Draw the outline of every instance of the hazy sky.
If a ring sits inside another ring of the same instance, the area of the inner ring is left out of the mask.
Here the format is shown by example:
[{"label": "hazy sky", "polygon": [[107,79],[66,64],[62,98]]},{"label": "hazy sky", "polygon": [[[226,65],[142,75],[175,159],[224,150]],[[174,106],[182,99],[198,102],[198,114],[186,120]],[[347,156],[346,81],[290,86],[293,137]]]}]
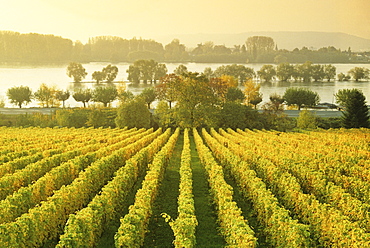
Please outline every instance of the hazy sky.
[{"label": "hazy sky", "polygon": [[183,34],[208,33],[239,33],[251,31],[317,31],[342,32],[370,39],[370,0],[364,0],[181,0],[42,0],[0,0],[1,4],[0,13],[0,30],[9,30],[24,33],[32,32],[46,34],[53,34],[84,42],[90,37],[102,35],[113,35],[125,38],[139,37],[148,38],[154,38],[160,35],[168,35]]}]

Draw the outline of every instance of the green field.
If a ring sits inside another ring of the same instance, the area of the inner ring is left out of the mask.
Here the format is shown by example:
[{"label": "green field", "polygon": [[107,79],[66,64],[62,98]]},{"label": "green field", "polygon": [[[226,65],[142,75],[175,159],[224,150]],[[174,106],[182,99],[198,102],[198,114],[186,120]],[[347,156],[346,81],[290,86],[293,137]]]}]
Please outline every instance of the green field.
[{"label": "green field", "polygon": [[286,133],[274,131],[263,131],[220,129],[175,129],[143,129],[43,128],[13,128],[1,127],[0,135],[0,247],[218,247],[370,247],[370,129],[337,129]]}]

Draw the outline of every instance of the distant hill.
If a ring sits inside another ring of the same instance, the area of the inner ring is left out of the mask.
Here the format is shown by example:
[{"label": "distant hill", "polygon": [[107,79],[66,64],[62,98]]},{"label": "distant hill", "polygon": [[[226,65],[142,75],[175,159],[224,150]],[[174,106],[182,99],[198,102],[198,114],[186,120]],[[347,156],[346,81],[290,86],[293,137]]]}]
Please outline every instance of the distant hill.
[{"label": "distant hill", "polygon": [[304,46],[310,48],[317,49],[322,47],[333,46],[346,51],[350,46],[352,51],[370,51],[370,39],[367,39],[345,33],[319,32],[244,32],[246,33],[232,34],[182,34],[153,37],[156,41],[163,43],[164,45],[169,43],[175,38],[179,39],[181,43],[185,44],[189,48],[197,47],[197,44],[208,41],[212,41],[216,44],[223,44],[229,47],[244,44],[248,37],[255,36],[267,36],[272,37],[277,44],[279,49],[285,49],[292,50],[295,48],[301,48]]}]

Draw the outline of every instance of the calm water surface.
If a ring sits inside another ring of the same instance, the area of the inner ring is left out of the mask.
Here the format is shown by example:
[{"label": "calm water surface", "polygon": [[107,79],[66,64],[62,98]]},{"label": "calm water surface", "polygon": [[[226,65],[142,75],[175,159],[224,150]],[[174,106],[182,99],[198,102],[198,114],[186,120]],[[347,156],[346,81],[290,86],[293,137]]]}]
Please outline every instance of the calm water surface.
[{"label": "calm water surface", "polygon": [[[67,65],[62,66],[26,66],[8,67],[4,66],[0,67],[0,99],[4,99],[6,103],[5,107],[16,107],[8,101],[6,94],[7,89],[16,86],[29,86],[35,92],[43,82],[49,86],[55,86],[59,89],[74,91],[77,88],[91,88],[96,87],[96,83],[82,83],[78,86],[70,82],[73,80],[66,75],[66,71]],[[370,102],[370,82],[339,82],[335,81],[331,82],[313,82],[309,83],[295,82],[282,82],[274,81],[267,83],[261,83],[261,91],[263,95],[263,101],[267,102],[272,93],[283,95],[286,89],[293,86],[306,87],[319,94],[322,102],[335,103],[334,94],[340,89],[347,89],[356,88],[362,90],[369,104]],[[186,65],[189,71],[198,72],[203,72],[204,68],[210,67],[214,70],[218,67],[225,64],[188,63],[186,63]],[[109,63],[90,63],[82,65],[88,73],[84,81],[92,81],[91,75],[95,71],[99,71]],[[337,74],[342,72],[346,73],[351,69],[355,67],[364,67],[370,69],[370,64],[333,64],[337,69]],[[128,74],[126,72],[130,64],[128,63],[120,63],[115,65],[120,69],[116,80],[127,81]],[[135,94],[139,94],[146,85],[142,85],[134,87],[128,84],[127,88]],[[67,107],[79,107],[83,104],[75,101],[71,96],[66,102]],[[172,73],[179,63],[168,63],[166,65],[169,73]],[[250,67],[257,71],[260,69],[263,64],[245,64],[245,66]],[[37,102],[33,102],[23,107],[38,107]]]}]

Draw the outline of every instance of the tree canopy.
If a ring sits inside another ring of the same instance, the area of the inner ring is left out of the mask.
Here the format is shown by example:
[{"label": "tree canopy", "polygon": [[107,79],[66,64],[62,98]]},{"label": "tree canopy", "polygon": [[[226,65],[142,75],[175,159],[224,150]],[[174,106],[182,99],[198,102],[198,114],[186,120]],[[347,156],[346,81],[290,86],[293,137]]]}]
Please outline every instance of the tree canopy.
[{"label": "tree canopy", "polygon": [[335,95],[337,103],[338,103],[344,107],[344,110],[343,114],[342,119],[344,127],[349,128],[358,128],[362,127],[366,128],[370,127],[369,116],[369,110],[366,104],[366,99],[361,90],[355,89],[343,89],[338,91]]},{"label": "tree canopy", "polygon": [[117,90],[115,86],[109,86],[105,87],[99,86],[101,87],[96,87],[92,93],[92,100],[95,102],[99,102],[103,103],[104,107],[107,107],[109,103],[110,103],[116,99],[118,95],[118,94]]},{"label": "tree canopy", "polygon": [[302,106],[309,107],[317,105],[320,99],[319,95],[315,92],[311,91],[310,89],[304,88],[291,87],[286,90],[283,97],[287,105],[295,105],[299,108],[297,109],[300,110]]},{"label": "tree canopy", "polygon": [[102,72],[105,76],[105,78],[107,81],[107,83],[109,83],[113,82],[115,78],[116,78],[118,73],[118,69],[117,66],[112,66],[110,63],[109,65],[104,68],[103,68]]},{"label": "tree canopy", "polygon": [[128,75],[128,80],[133,83],[137,84],[141,82],[142,80],[145,84],[149,81],[152,83],[160,79],[160,78],[165,76],[167,72],[167,69],[165,64],[161,64],[153,60],[137,60],[131,65],[129,67],[126,72],[130,75]]},{"label": "tree canopy", "polygon": [[72,97],[78,102],[82,102],[84,107],[86,107],[86,103],[88,103],[92,98],[92,93],[90,89],[86,89],[84,90],[78,90],[73,93]]},{"label": "tree canopy", "polygon": [[63,109],[65,106],[65,101],[69,99],[70,95],[70,93],[67,89],[66,91],[61,90],[57,90],[55,94],[55,96],[58,101],[62,101],[63,105]]},{"label": "tree canopy", "polygon": [[7,95],[10,100],[11,104],[15,104],[20,107],[21,109],[23,104],[27,104],[31,102],[32,97],[32,93],[31,89],[27,86],[18,86],[20,87],[14,86],[16,87],[9,88],[7,91]]},{"label": "tree canopy", "polygon": [[34,94],[35,99],[37,99],[38,100],[40,105],[43,107],[49,108],[50,107],[56,107],[60,104],[58,99],[56,98],[56,94],[57,90],[55,86],[54,87],[52,86],[50,87],[45,84],[41,84],[39,88]]},{"label": "tree canopy", "polygon": [[273,65],[263,65],[259,71],[257,73],[258,76],[263,80],[267,82],[271,81],[276,74],[276,71]]},{"label": "tree canopy", "polygon": [[73,77],[75,83],[79,83],[86,77],[87,73],[85,69],[82,65],[82,64],[74,62],[70,62],[67,68],[67,74],[69,77]]},{"label": "tree canopy", "polygon": [[152,87],[148,87],[150,88],[146,88],[140,93],[139,97],[147,104],[148,109],[150,109],[150,107],[151,103],[155,101],[156,99],[157,98],[155,89]]},{"label": "tree canopy", "polygon": [[368,79],[370,74],[370,70],[366,68],[362,67],[355,67],[348,71],[348,74],[356,81],[358,81],[362,79]]},{"label": "tree canopy", "polygon": [[116,121],[116,125],[120,128],[126,127],[131,128],[135,127],[138,128],[148,128],[150,127],[151,119],[151,114],[142,99],[139,98],[132,101],[127,102],[121,105],[118,109],[118,111]]},{"label": "tree canopy", "polygon": [[233,65],[223,65],[219,67],[214,71],[213,76],[217,77],[221,77],[223,75],[227,75],[232,76],[237,79],[240,83],[243,83],[248,80],[253,78],[255,75],[253,68],[247,67],[243,66],[245,65],[231,64]]}]

